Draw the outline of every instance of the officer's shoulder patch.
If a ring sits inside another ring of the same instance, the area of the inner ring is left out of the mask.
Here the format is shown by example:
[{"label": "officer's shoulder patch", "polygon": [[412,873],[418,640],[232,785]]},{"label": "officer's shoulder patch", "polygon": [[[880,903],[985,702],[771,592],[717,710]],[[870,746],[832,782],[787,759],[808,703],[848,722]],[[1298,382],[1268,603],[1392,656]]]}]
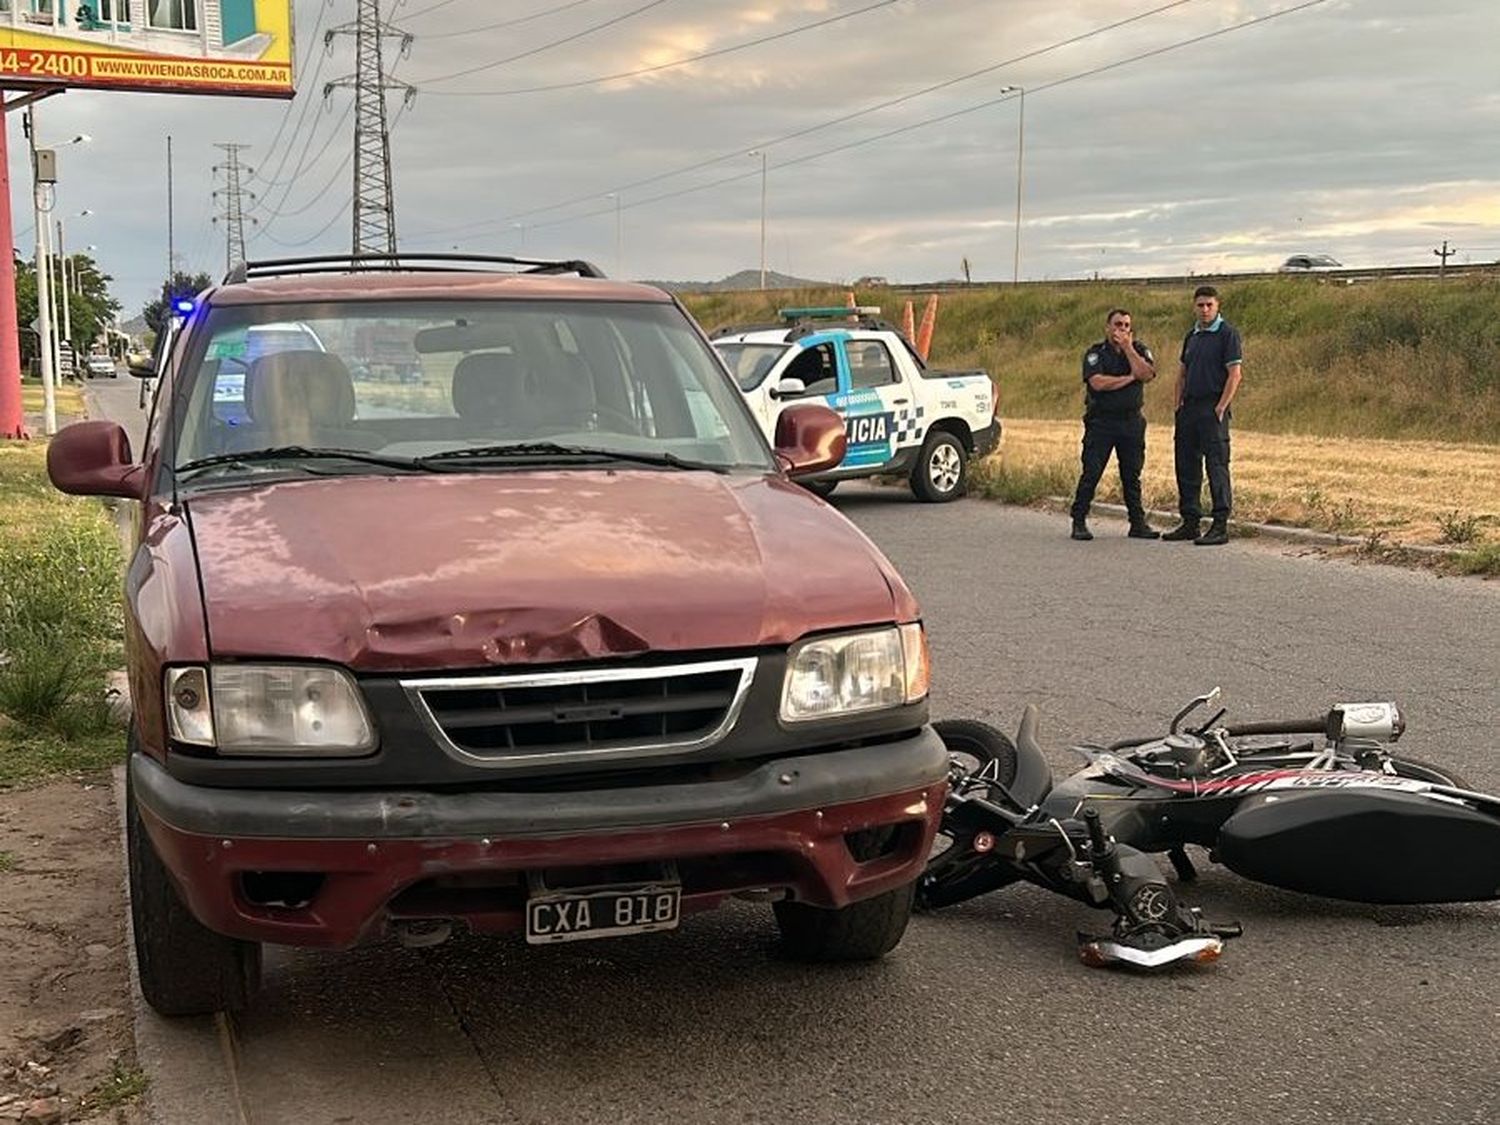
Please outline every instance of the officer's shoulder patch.
[{"label": "officer's shoulder patch", "polygon": [[1086,362],[1092,366],[1098,364],[1100,359],[1098,351],[1090,350],[1086,355]]}]

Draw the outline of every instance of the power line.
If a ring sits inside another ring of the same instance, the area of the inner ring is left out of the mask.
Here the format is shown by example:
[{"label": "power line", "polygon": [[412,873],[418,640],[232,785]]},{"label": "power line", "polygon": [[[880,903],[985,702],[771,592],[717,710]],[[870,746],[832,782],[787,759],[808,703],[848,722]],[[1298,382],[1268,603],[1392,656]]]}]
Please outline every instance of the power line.
[{"label": "power line", "polygon": [[[1324,4],[1329,0],[1305,0],[1299,4],[1143,52],[1045,83],[1026,88],[1027,95],[1032,95],[1200,43]],[[986,109],[1014,99],[1017,94],[1009,94],[888,130],[862,139],[849,142],[770,165],[772,170],[792,167]],[[623,205],[627,209],[640,207],[760,176],[760,169],[756,169],[720,178],[714,181],[637,200]],[[614,205],[569,217],[532,224],[533,228],[555,226],[612,213]]]},{"label": "power line", "polygon": [[[432,91],[437,96],[502,96],[537,93],[573,89],[651,74],[751,48],[813,30],[881,8],[889,6],[899,0],[879,0],[861,8],[842,13],[741,43],[700,53],[674,61],[591,78],[524,88],[484,91]],[[474,72],[471,70],[425,80],[426,83],[441,82]]]},{"label": "power line", "polygon": [[[297,71],[300,75],[310,59],[325,16],[332,0],[325,0],[318,10],[318,16],[306,50]],[[269,154],[273,152],[285,129],[286,124],[290,117],[295,98],[287,99],[277,130],[270,143],[266,146],[265,151]],[[312,82],[316,83],[316,73]]]},{"label": "power line", "polygon": [[[470,35],[519,25],[568,10],[586,4],[596,2],[596,0],[573,0],[567,3],[525,16],[510,19],[463,31],[420,35],[424,41]],[[453,0],[441,0],[441,2],[407,15],[409,20],[453,2]]]},{"label": "power line", "polygon": [[[631,190],[732,160],[739,160],[748,149],[764,150],[851,121],[1022,62],[1030,60],[1196,1],[1192,0],[1171,0],[1154,8],[1094,28],[1048,45],[1030,50],[970,72],[925,87],[776,137],[747,144],[705,159],[613,188],[617,193]],[[595,200],[605,193],[591,192],[579,196],[513,214],[499,220],[484,220],[433,230],[428,233],[452,233],[472,228],[483,229],[491,225],[528,217]]]},{"label": "power line", "polygon": [[424,84],[447,81],[501,66],[571,43],[625,21],[643,12],[659,6],[669,0],[648,0],[648,2],[626,12],[561,38],[507,57],[435,78],[423,80]]}]

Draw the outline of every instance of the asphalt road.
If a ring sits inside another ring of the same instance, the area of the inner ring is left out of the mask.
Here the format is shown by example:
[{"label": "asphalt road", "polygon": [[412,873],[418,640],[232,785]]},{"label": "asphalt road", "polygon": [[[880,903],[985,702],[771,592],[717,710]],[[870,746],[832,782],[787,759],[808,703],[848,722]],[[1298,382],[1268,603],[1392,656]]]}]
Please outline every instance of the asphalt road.
[{"label": "asphalt road", "polygon": [[[676,933],[532,950],[516,939],[461,938],[427,951],[383,945],[341,955],[272,950],[260,1003],[231,1029],[240,1104],[253,1125],[353,1122],[1150,1122],[1489,1122],[1500,1118],[1500,905],[1376,909],[1260,888],[1211,868],[1188,895],[1212,917],[1242,920],[1247,931],[1215,966],[1144,976],[1084,969],[1074,957],[1074,933],[1105,918],[1024,886],[914,921],[902,946],[880,965],[815,970],[778,959],[769,907],[744,904],[687,919]],[[1070,542],[1064,518],[969,500],[942,507],[916,505],[904,491],[845,486],[835,500],[894,560],[923,602],[935,656],[934,715],[979,717],[1012,727],[1024,702],[1039,703],[1049,744],[1158,730],[1180,702],[1217,683],[1237,716],[1311,715],[1340,700],[1397,698],[1409,712],[1408,752],[1450,764],[1479,787],[1500,792],[1500,584],[1333,562],[1250,541],[1215,549],[1125,540],[1123,523],[1096,519],[1094,543]],[[167,1052],[152,1077],[163,1091],[224,1082]],[[208,1022],[172,1031],[207,1050],[216,1032]]]}]

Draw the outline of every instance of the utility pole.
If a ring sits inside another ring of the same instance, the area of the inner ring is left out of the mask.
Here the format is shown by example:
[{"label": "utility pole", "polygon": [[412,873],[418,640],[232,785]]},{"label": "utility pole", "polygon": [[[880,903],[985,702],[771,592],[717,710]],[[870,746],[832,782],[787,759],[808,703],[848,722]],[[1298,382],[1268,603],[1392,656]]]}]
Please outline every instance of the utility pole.
[{"label": "utility pole", "polygon": [[[214,223],[224,220],[226,228],[226,271],[246,260],[244,225],[247,217],[244,212],[244,197],[248,196],[252,201],[257,197],[242,186],[241,173],[250,173],[254,170],[239,163],[239,152],[250,146],[234,143],[220,143],[215,146],[227,152],[227,163],[213,165],[213,173],[225,173],[225,188],[211,193],[216,202],[222,194],[225,200],[225,212],[214,216]],[[248,219],[253,223],[257,221],[253,216]]]},{"label": "utility pole", "polygon": [[172,136],[167,134],[166,144],[167,197],[166,201],[168,264],[167,278],[169,288],[175,275],[176,264],[175,259],[173,210],[173,175]]},{"label": "utility pole", "polygon": [[400,56],[408,54],[414,36],[380,19],[379,0],[358,0],[356,21],[325,32],[325,46],[329,46],[336,35],[353,34],[356,40],[356,73],[325,83],[324,98],[336,87],[353,87],[355,91],[355,115],[352,254],[356,257],[367,254],[395,255],[397,243],[385,93],[391,89],[401,90],[407,105],[415,98],[417,88],[389,77],[384,68],[384,40],[400,39]]},{"label": "utility pole", "polygon": [[1456,255],[1458,252],[1457,248],[1449,248],[1446,238],[1442,245],[1441,249],[1435,249],[1431,252],[1440,258],[1440,280],[1445,277],[1447,259],[1452,256]]}]

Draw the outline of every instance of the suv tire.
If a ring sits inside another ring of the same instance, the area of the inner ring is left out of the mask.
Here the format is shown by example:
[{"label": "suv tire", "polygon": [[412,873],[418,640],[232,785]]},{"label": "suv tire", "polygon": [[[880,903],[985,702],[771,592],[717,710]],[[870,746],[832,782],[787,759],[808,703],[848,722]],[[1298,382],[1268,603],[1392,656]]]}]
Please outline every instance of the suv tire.
[{"label": "suv tire", "polygon": [[967,453],[961,440],[952,433],[942,430],[937,430],[930,433],[923,445],[917,462],[913,467],[910,480],[912,490],[919,500],[932,503],[948,502],[963,495],[967,485]]},{"label": "suv tire", "polygon": [[820,497],[825,499],[832,495],[839,483],[837,480],[821,480],[817,481],[809,480],[798,482],[807,490]]},{"label": "suv tire", "polygon": [[852,962],[877,960],[895,948],[905,932],[912,910],[916,886],[914,882],[839,909],[822,908],[784,900],[773,905],[785,953],[794,960],[809,962]]},{"label": "suv tire", "polygon": [[260,984],[261,944],[225,937],[206,928],[187,910],[148,837],[131,789],[127,765],[126,806],[126,837],[130,898],[137,966],[142,992],[149,1005],[163,1016],[190,1016],[242,1010]]}]

